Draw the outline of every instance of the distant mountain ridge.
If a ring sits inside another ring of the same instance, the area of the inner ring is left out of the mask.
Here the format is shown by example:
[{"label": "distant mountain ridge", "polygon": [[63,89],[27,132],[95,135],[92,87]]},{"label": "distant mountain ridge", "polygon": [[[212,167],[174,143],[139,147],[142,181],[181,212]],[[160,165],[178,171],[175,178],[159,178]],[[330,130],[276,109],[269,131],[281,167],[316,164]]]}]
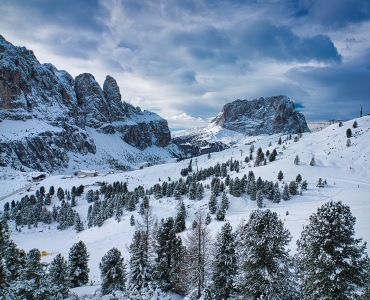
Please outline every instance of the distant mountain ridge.
[{"label": "distant mountain ridge", "polygon": [[286,96],[279,95],[271,97],[255,99],[250,101],[246,100],[236,100],[223,106],[221,111],[212,121],[209,127],[213,127],[216,126],[248,135],[273,134],[279,133],[292,134],[307,132],[309,131],[304,115],[294,109],[294,103]]},{"label": "distant mountain ridge", "polygon": [[225,104],[218,115],[213,119],[209,125],[201,129],[185,130],[175,135],[172,140],[183,152],[189,153],[193,156],[211,152],[220,151],[237,143],[250,143],[254,141],[253,137],[265,134],[296,134],[310,131],[307,125],[304,115],[294,109],[294,103],[286,96],[274,96],[272,97],[262,98],[251,100],[238,100]]},{"label": "distant mountain ridge", "polygon": [[0,138],[0,147],[2,155],[0,161],[1,166],[11,165],[15,167],[23,166],[36,170],[52,172],[60,168],[68,167],[69,156],[67,152],[72,151],[83,155],[88,153],[96,154],[96,141],[89,136],[87,129],[91,128],[101,133],[112,135],[116,133],[122,141],[140,150],[153,146],[163,148],[169,145],[171,137],[167,121],[156,114],[148,111],[142,111],[139,107],[135,107],[128,103],[122,102],[119,88],[115,79],[108,75],[103,85],[102,90],[92,74],[83,73],[74,79],[68,72],[56,69],[52,64],[40,64],[31,50],[13,45],[0,36],[0,123],[5,120],[20,121],[38,120],[61,130],[49,131],[42,131],[28,135],[23,134],[21,139],[4,140]]}]

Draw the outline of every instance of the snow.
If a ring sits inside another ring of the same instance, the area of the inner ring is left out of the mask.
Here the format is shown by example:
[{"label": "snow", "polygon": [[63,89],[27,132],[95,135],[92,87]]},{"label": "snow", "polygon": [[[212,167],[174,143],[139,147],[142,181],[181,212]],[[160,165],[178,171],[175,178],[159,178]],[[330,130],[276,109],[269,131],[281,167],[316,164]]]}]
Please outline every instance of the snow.
[{"label": "snow", "polygon": [[33,120],[28,120],[24,122],[20,121],[7,120],[3,120],[0,124],[1,124],[0,129],[0,141],[6,142],[6,140],[18,140],[27,137],[31,135],[37,135],[43,132],[47,131],[56,132],[61,132],[62,130],[61,128],[50,125],[42,121],[35,119],[31,119]]},{"label": "snow", "polygon": [[[285,145],[285,150],[276,143],[280,135],[270,135],[254,137],[243,137],[232,132],[216,133],[230,141],[234,139],[236,147],[212,154],[209,160],[206,155],[197,157],[197,166],[193,157],[193,169],[213,166],[218,162],[225,162],[231,158],[242,160],[242,167],[239,173],[231,172],[231,177],[241,177],[252,169],[258,179],[277,181],[277,172],[282,171],[284,175],[284,184],[296,179],[298,172],[308,183],[308,190],[303,192],[303,196],[294,196],[288,201],[282,201],[278,204],[265,200],[266,207],[277,213],[293,237],[290,243],[291,254],[296,253],[296,242],[300,235],[303,227],[309,223],[309,216],[328,200],[341,201],[350,207],[352,213],[356,218],[356,236],[370,242],[370,204],[369,200],[370,188],[370,116],[356,119],[359,128],[352,129],[353,120],[343,123],[343,127],[333,124],[320,131],[304,134],[297,143],[290,139]],[[108,250],[116,246],[121,252],[126,262],[130,259],[127,247],[131,242],[135,227],[130,226],[130,216],[134,215],[136,220],[140,220],[140,215],[136,212],[124,212],[121,222],[117,223],[113,218],[106,220],[102,227],[93,227],[76,234],[72,227],[63,231],[56,230],[56,222],[50,225],[40,224],[38,228],[28,229],[24,227],[21,232],[13,231],[11,237],[19,247],[27,251],[33,248],[50,252],[61,253],[66,259],[72,245],[80,240],[84,241],[90,254],[90,280],[95,281],[94,285],[72,290],[78,294],[93,293],[100,288],[100,276],[99,263]],[[180,170],[188,166],[189,160],[178,162],[172,161],[167,163],[129,172],[116,172],[112,174],[100,174],[96,177],[79,178],[75,176],[66,179],[61,175],[49,176],[30,192],[22,191],[22,196],[18,193],[4,199],[2,197],[30,184],[29,177],[41,174],[36,172],[24,173],[7,170],[0,173],[0,209],[8,201],[21,199],[26,193],[33,194],[38,187],[42,185],[48,190],[51,185],[56,188],[70,189],[74,186],[85,185],[85,192],[78,200],[76,210],[85,222],[89,203],[84,199],[89,188],[95,190],[99,187],[94,184],[98,181],[114,182],[119,181],[127,182],[130,191],[139,185],[148,188],[169,178],[173,180],[180,178]],[[230,205],[225,217],[235,229],[242,220],[247,220],[251,211],[257,207],[256,201],[251,201],[248,195],[236,198],[228,194]],[[130,154],[134,160],[136,155],[140,152],[136,149],[123,149],[112,145],[120,145],[117,141],[118,135],[106,135],[90,131],[97,145],[114,157]],[[250,145],[245,145],[253,141],[256,150],[261,146],[263,151],[276,149],[279,154],[276,161],[260,167],[248,167],[244,162],[244,157],[249,154]],[[175,215],[178,202],[172,198],[163,198],[157,201],[151,196],[150,203],[158,219]],[[206,190],[203,200],[195,201],[183,198],[188,211],[187,226],[189,228],[193,220],[195,212],[200,208],[207,208],[210,191]],[[3,124],[11,127],[15,134],[23,134],[21,122],[3,121],[0,130],[1,139]],[[213,221],[208,225],[214,236],[225,222],[216,221],[212,215]],[[89,162],[89,169],[98,169],[98,159],[92,155],[83,157]],[[346,147],[346,129],[350,127],[354,135],[351,139],[352,146]],[[152,146],[140,155],[154,155],[158,150],[158,157],[164,153]],[[318,178],[326,179],[328,184],[323,188],[316,188]],[[44,122],[31,121],[35,132],[41,126],[47,127]],[[42,257],[42,261],[50,262],[56,254]],[[293,162],[296,155],[300,157],[300,164],[295,166]],[[316,166],[309,166],[312,155],[315,156]],[[58,198],[54,197],[51,204],[59,204]],[[203,184],[211,182],[209,178]],[[55,130],[49,126],[47,130]],[[80,169],[76,163],[76,170]],[[6,138],[11,139],[10,134]]]}]

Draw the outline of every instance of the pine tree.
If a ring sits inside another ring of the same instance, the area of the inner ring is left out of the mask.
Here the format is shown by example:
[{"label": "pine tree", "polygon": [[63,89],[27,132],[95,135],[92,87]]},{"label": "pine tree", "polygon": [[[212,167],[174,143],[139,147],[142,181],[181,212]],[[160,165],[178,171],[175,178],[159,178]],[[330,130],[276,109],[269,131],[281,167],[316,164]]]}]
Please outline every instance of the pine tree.
[{"label": "pine tree", "polygon": [[75,229],[77,233],[83,231],[84,229],[84,225],[80,218],[79,214],[77,213],[76,213],[74,222],[75,224],[74,230]]},{"label": "pine tree", "polygon": [[46,194],[44,202],[45,205],[49,206],[51,203],[51,196],[48,192],[48,194]]},{"label": "pine tree", "polygon": [[285,184],[284,187],[282,195],[283,200],[287,201],[288,199],[289,201],[290,197],[289,188],[287,184]]},{"label": "pine tree", "polygon": [[18,289],[17,293],[20,298],[32,299],[36,298],[34,296],[38,291],[41,286],[41,280],[44,275],[44,272],[41,263],[41,252],[35,248],[30,250],[27,254],[27,259],[26,257],[25,265],[21,272],[21,276],[20,279],[22,283],[22,288]]},{"label": "pine tree", "polygon": [[231,224],[227,223],[221,228],[221,232],[217,235],[217,239],[215,245],[215,258],[213,264],[212,273],[213,289],[214,293],[218,299],[227,299],[233,294],[234,288],[234,277],[236,273],[237,269],[237,263],[235,247],[235,237],[232,231]]},{"label": "pine tree", "polygon": [[67,297],[68,293],[69,293],[68,282],[68,264],[64,257],[60,254],[57,254],[57,255],[52,261],[49,267],[49,277],[52,283],[52,284],[56,285],[58,289],[61,293],[63,297]]},{"label": "pine tree", "polygon": [[5,257],[5,251],[7,248],[10,242],[10,236],[7,221],[2,219],[0,219],[0,257]]},{"label": "pine tree", "polygon": [[149,261],[147,245],[147,239],[145,235],[141,230],[137,230],[134,235],[132,243],[129,247],[130,257],[130,283],[134,285],[137,290],[141,290],[143,287],[147,286],[152,279]]},{"label": "pine tree", "polygon": [[9,286],[9,283],[7,281],[6,276],[7,278],[7,274],[3,261],[2,257],[0,260],[0,299],[11,299],[10,297],[8,298],[5,293],[6,293],[5,289]]},{"label": "pine tree", "polygon": [[130,224],[131,226],[135,226],[135,220],[134,215],[131,215],[130,220]]},{"label": "pine tree", "polygon": [[264,206],[263,203],[264,198],[262,190],[258,190],[257,194],[256,198],[257,196],[257,206],[258,208],[262,208]]},{"label": "pine tree", "polygon": [[210,214],[208,213],[207,212],[206,221],[205,219],[205,224],[208,225],[211,223],[212,219]]},{"label": "pine tree", "polygon": [[300,160],[298,155],[297,154],[294,160],[294,164],[297,165],[300,163]]},{"label": "pine tree", "polygon": [[209,201],[208,204],[210,214],[215,214],[217,209],[217,196],[213,193],[212,193]]},{"label": "pine tree", "polygon": [[315,159],[313,155],[312,157],[309,164],[311,165],[309,166],[314,166],[315,164]]},{"label": "pine tree", "polygon": [[302,179],[302,177],[299,173],[296,177],[296,181],[297,183],[301,183]]},{"label": "pine tree", "polygon": [[349,127],[346,131],[346,137],[348,138],[352,137],[352,132],[350,128]]},{"label": "pine tree", "polygon": [[90,255],[87,251],[86,246],[83,241],[79,241],[79,242],[74,244],[70,249],[68,263],[69,267],[68,269],[69,273],[70,287],[77,287],[82,286],[88,283],[89,275],[88,261]]},{"label": "pine tree", "polygon": [[6,250],[3,257],[5,257],[5,266],[8,272],[7,277],[8,282],[14,281],[20,278],[21,276],[22,269],[25,267],[26,263],[27,256],[24,250],[20,250],[18,249],[16,244],[12,241],[10,241]]},{"label": "pine tree", "polygon": [[99,264],[99,266],[101,273],[102,282],[102,286],[101,290],[103,295],[109,294],[115,291],[120,290],[125,290],[126,278],[127,273],[126,270],[126,266],[120,252],[117,248],[112,248],[103,256],[102,260]]},{"label": "pine tree", "polygon": [[224,191],[222,195],[221,202],[221,208],[224,208],[222,209],[227,210],[229,207],[229,203],[230,203],[225,191]]},{"label": "pine tree", "polygon": [[49,193],[52,197],[55,193],[55,191],[54,186],[50,186],[49,191]]},{"label": "pine tree", "polygon": [[171,217],[164,220],[162,218],[161,224],[157,232],[156,237],[156,242],[155,249],[156,255],[154,271],[154,278],[159,286],[162,290],[167,291],[175,288],[178,280],[178,276],[177,271],[178,271],[183,250],[182,242],[181,238],[178,238],[174,229],[174,221]]},{"label": "pine tree", "polygon": [[296,294],[294,284],[294,278],[289,269],[290,259],[288,252],[285,248],[289,243],[291,239],[290,232],[284,228],[284,224],[278,217],[276,213],[267,209],[265,210],[256,210],[252,212],[248,221],[244,228],[243,239],[243,247],[238,259],[238,263],[239,269],[235,281],[240,299],[296,299]]},{"label": "pine tree", "polygon": [[302,183],[302,189],[307,190],[307,182],[305,179]]},{"label": "pine tree", "polygon": [[220,207],[219,207],[216,212],[216,220],[220,221],[224,221],[225,219],[226,214],[226,210],[224,208]]},{"label": "pine tree", "polygon": [[273,201],[275,203],[280,203],[281,199],[281,195],[279,189],[277,188],[275,188],[275,191]]},{"label": "pine tree", "polygon": [[280,170],[278,174],[277,180],[278,179],[280,182],[284,177],[283,172]]},{"label": "pine tree", "polygon": [[351,215],[349,206],[345,205],[341,201],[337,202],[330,201],[318,208],[317,213],[311,215],[309,225],[305,226],[300,238],[297,242],[298,252],[295,257],[296,263],[296,270],[301,282],[301,294],[303,298],[318,299],[332,299],[336,300],[355,299],[360,299],[359,295],[364,288],[370,277],[370,261],[366,251],[366,243],[360,244],[362,240],[354,238],[355,233],[354,226],[357,219]]},{"label": "pine tree", "polygon": [[65,194],[62,188],[60,186],[57,191],[57,196],[60,202],[61,201],[64,199],[65,199]]},{"label": "pine tree", "polygon": [[256,199],[257,191],[256,185],[254,181],[251,181],[249,187],[250,195],[250,199],[253,201],[255,201],[257,198]]},{"label": "pine tree", "polygon": [[297,195],[297,188],[296,183],[295,181],[291,181],[289,185],[289,193],[292,195]]},{"label": "pine tree", "polygon": [[176,233],[184,231],[186,228],[186,212],[185,205],[182,201],[176,216],[175,223],[175,231]]}]

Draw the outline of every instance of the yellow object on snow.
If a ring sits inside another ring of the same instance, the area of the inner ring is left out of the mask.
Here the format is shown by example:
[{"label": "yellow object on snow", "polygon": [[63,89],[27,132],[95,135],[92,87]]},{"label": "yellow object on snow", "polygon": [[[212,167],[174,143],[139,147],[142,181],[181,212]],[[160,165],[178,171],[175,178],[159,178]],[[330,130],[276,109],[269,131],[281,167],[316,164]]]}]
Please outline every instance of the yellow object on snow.
[{"label": "yellow object on snow", "polygon": [[46,251],[42,251],[41,254],[41,256],[47,256],[48,254],[48,252]]}]

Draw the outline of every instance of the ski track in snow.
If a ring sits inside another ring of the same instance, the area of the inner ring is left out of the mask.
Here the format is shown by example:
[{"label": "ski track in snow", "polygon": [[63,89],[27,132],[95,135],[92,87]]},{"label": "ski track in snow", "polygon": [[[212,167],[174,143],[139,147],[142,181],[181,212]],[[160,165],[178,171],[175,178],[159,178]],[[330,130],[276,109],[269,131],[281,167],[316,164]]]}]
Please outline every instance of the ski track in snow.
[{"label": "ski track in snow", "polygon": [[[299,237],[303,227],[309,223],[309,217],[323,204],[330,200],[341,201],[350,206],[352,214],[356,217],[356,237],[362,237],[364,241],[370,242],[370,170],[370,163],[366,157],[370,157],[370,116],[357,119],[358,128],[352,129],[353,120],[343,123],[343,127],[333,124],[320,131],[306,134],[297,142],[290,140],[284,143],[286,149],[282,151],[282,146],[276,145],[280,135],[246,137],[237,141],[236,145],[221,152],[212,153],[209,160],[206,155],[193,158],[193,170],[214,166],[218,162],[225,162],[231,158],[242,160],[242,167],[239,173],[231,172],[229,176],[240,178],[251,170],[255,173],[256,179],[260,176],[264,180],[277,182],[277,175],[280,170],[284,173],[284,184],[296,179],[298,172],[308,183],[308,190],[303,192],[303,196],[294,196],[288,201],[282,200],[278,205],[265,199],[266,207],[276,212],[289,230],[293,238],[289,246],[293,255],[296,251],[296,241]],[[71,246],[80,240],[84,241],[90,254],[90,280],[95,281],[94,285],[73,289],[77,294],[93,293],[100,288],[100,276],[99,263],[107,251],[113,247],[118,247],[127,263],[129,259],[127,247],[131,242],[135,227],[129,225],[130,216],[134,215],[136,220],[141,220],[137,210],[133,212],[124,211],[121,222],[117,223],[113,218],[106,220],[101,228],[93,227],[76,234],[72,227],[62,231],[56,229],[56,222],[50,225],[40,224],[38,228],[29,229],[25,226],[21,232],[14,231],[14,225],[11,237],[19,247],[27,251],[35,247],[41,251],[58,252],[67,258]],[[85,185],[85,192],[78,200],[76,210],[85,222],[89,205],[85,199],[87,191],[91,189],[96,190],[98,186],[92,185],[97,181],[105,181],[111,183],[118,181],[128,182],[129,191],[142,184],[146,189],[157,183],[161,184],[169,178],[174,181],[180,178],[180,170],[188,166],[189,159],[177,163],[170,161],[164,164],[124,173],[120,172],[104,176],[80,178],[75,177],[62,179],[62,175],[49,176],[31,191],[17,194],[0,201],[0,210],[7,201],[19,200],[26,194],[32,195],[39,186],[45,186],[47,192],[51,184],[56,188],[70,189],[81,184]],[[248,195],[236,198],[228,194],[230,207],[226,214],[226,218],[235,229],[242,220],[247,220],[251,211],[256,208],[256,201],[251,201]],[[20,173],[7,168],[0,172],[0,198],[29,184],[27,179],[40,173],[38,172]],[[254,139],[255,152],[260,146],[264,151],[276,149],[278,153],[276,161],[260,167],[253,167],[253,160],[250,169],[244,161],[245,156],[249,154],[250,145],[245,144]],[[159,219],[174,216],[178,202],[172,198],[163,198],[156,201],[152,195],[150,202],[153,212]],[[208,208],[210,191],[206,189],[203,201],[194,201],[184,198],[184,202],[188,212],[187,227],[191,226],[196,210],[202,207]],[[225,223],[212,220],[209,226],[214,236]],[[346,129],[350,127],[355,136],[351,138],[352,146],[346,148],[347,139],[345,135]],[[328,184],[325,188],[317,188],[316,183],[319,177],[327,180]],[[234,139],[228,131],[226,135],[219,134],[221,141]],[[50,262],[56,255],[42,257],[42,261]],[[293,160],[298,153],[301,163],[295,166]],[[315,156],[316,166],[308,165],[313,154]],[[55,204],[61,204],[55,196],[49,209]],[[206,179],[203,184],[210,184],[211,179]],[[7,132],[0,132],[8,137]],[[239,133],[234,137],[241,138]],[[92,157],[81,157],[87,160]],[[216,131],[211,136],[217,136]],[[154,152],[155,148],[147,150]],[[279,186],[282,192],[282,182]],[[267,146],[271,141],[272,147]],[[179,235],[186,235],[186,231]],[[121,151],[116,149],[117,154]],[[80,155],[75,158],[81,159]]]}]

